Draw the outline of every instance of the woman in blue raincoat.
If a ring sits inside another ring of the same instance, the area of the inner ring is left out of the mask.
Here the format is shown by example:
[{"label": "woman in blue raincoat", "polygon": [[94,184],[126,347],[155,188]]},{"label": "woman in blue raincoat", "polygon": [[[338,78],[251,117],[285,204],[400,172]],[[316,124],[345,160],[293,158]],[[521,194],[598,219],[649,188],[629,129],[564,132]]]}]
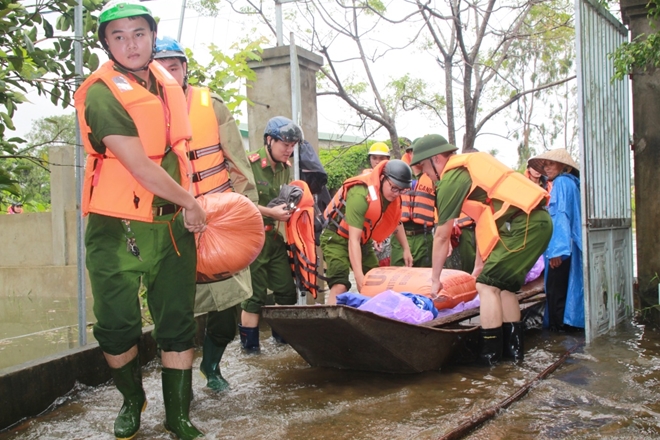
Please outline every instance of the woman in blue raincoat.
[{"label": "woman in blue raincoat", "polygon": [[546,270],[545,275],[545,285],[547,304],[544,325],[554,331],[577,331],[584,328],[584,289],[582,265],[582,247],[579,172],[578,166],[565,149],[557,149],[548,151],[529,160],[529,165],[552,181],[551,199],[548,207],[553,223],[553,232],[551,240],[544,254]]}]

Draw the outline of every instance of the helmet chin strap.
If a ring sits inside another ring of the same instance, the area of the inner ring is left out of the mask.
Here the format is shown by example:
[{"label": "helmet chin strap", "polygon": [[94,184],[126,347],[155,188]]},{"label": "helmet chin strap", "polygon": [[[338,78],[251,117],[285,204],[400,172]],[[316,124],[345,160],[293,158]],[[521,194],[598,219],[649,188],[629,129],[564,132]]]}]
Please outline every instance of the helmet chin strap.
[{"label": "helmet chin strap", "polygon": [[283,163],[283,162],[276,159],[273,154],[272,151],[271,145],[272,141],[273,138],[271,136],[271,140],[268,142],[267,143],[267,151],[272,161],[276,163]]},{"label": "helmet chin strap", "polygon": [[431,157],[430,161],[431,159],[431,164],[437,179],[438,180],[440,180],[440,177],[438,173],[434,163]]}]

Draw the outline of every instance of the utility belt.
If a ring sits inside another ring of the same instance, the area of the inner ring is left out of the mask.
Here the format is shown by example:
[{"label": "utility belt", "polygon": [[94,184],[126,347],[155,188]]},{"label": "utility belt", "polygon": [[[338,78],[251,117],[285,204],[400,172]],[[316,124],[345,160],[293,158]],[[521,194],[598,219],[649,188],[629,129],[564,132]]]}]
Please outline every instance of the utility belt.
[{"label": "utility belt", "polygon": [[432,232],[432,228],[428,227],[419,226],[411,228],[406,228],[404,224],[404,231],[406,236],[414,236],[424,234],[431,234]]},{"label": "utility belt", "polygon": [[157,206],[153,206],[152,209],[152,213],[154,217],[157,217],[166,215],[173,214],[178,211],[180,207],[178,205],[174,204],[167,204],[165,205]]}]

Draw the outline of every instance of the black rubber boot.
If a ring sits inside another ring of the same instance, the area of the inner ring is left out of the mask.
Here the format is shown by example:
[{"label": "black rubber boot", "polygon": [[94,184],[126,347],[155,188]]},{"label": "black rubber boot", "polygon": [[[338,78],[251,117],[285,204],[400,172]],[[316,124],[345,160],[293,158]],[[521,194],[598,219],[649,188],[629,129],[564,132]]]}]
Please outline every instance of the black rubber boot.
[{"label": "black rubber boot", "polygon": [[204,434],[195,427],[191,422],[189,418],[190,398],[192,387],[192,369],[183,370],[171,369],[162,367],[162,384],[166,417],[165,428],[176,435],[183,440],[195,439],[204,437]]},{"label": "black rubber boot", "polygon": [[272,336],[275,341],[280,344],[287,344],[287,343],[282,336],[281,337],[278,333],[271,329],[272,333]]},{"label": "black rubber boot", "polygon": [[136,435],[140,427],[140,422],[141,414],[147,406],[146,396],[142,386],[142,378],[141,369],[138,355],[133,360],[118,369],[110,368],[112,377],[117,388],[125,398],[121,409],[114,423],[114,432],[115,436],[118,440],[131,439]]},{"label": "black rubber boot", "polygon": [[245,327],[239,324],[239,333],[242,347],[248,353],[260,353],[259,336],[259,327]]},{"label": "black rubber boot", "polygon": [[207,387],[216,392],[222,391],[228,388],[229,384],[223,377],[220,370],[220,361],[227,346],[216,346],[207,333],[203,343],[203,357],[200,366],[200,370],[202,374],[207,380]]},{"label": "black rubber boot", "polygon": [[503,323],[502,327],[503,337],[503,358],[512,359],[515,361],[522,361],[524,358],[524,326],[522,321],[517,322]]},{"label": "black rubber boot", "polygon": [[478,361],[479,364],[486,366],[491,366],[496,364],[501,359],[503,350],[502,339],[502,327],[487,329],[480,329],[480,351]]}]

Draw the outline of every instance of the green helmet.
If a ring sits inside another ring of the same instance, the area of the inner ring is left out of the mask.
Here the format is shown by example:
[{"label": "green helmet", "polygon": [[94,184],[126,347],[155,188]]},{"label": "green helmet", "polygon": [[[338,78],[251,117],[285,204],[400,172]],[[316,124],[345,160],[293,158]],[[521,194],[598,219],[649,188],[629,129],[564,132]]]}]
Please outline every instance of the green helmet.
[{"label": "green helmet", "polygon": [[433,134],[431,135],[426,135],[418,139],[413,142],[413,156],[411,161],[411,165],[416,165],[424,160],[443,153],[456,151],[458,148],[450,143],[443,137],[439,135]]},{"label": "green helmet", "polygon": [[157,25],[150,10],[134,0],[110,0],[103,8],[99,17],[98,38],[106,52],[109,51],[105,41],[105,30],[109,22],[124,18],[142,16],[146,19],[149,24],[151,31],[157,31]]}]

